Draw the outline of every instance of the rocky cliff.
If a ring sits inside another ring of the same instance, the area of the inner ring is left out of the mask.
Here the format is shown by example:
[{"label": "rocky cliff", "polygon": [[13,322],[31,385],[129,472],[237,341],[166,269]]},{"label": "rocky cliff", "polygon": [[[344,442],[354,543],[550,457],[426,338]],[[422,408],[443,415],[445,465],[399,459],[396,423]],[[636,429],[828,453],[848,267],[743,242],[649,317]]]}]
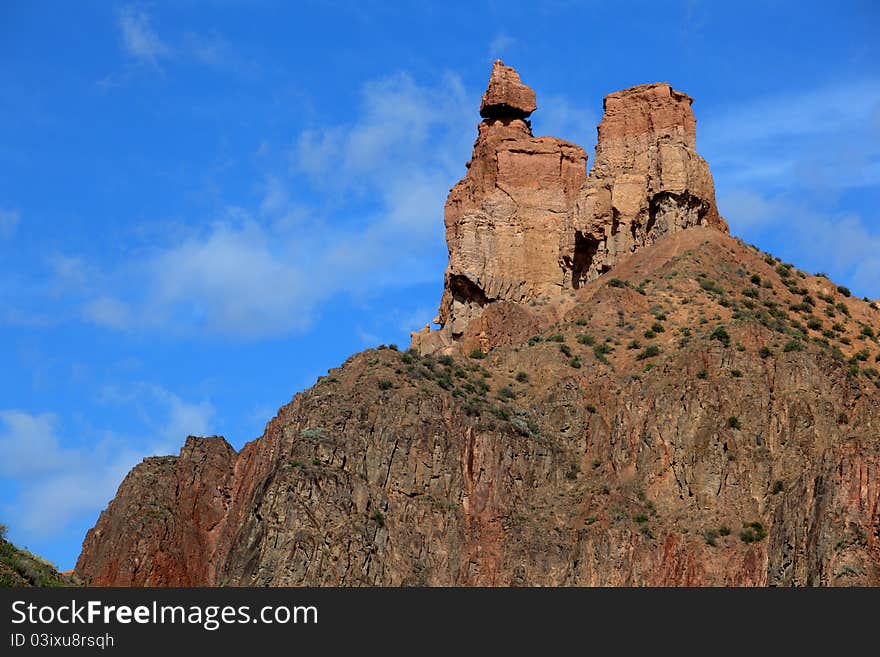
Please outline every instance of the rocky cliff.
[{"label": "rocky cliff", "polygon": [[[549,299],[563,295],[610,270],[623,257],[669,233],[698,225],[728,230],[716,207],[713,181],[706,162],[696,153],[694,117],[691,98],[664,83],[642,85],[606,96],[592,170],[586,175],[587,156],[581,147],[553,137],[533,137],[528,118],[536,108],[535,94],[513,69],[496,60],[481,106],[477,138],[466,175],[450,192],[444,211],[449,260],[438,318],[439,332],[427,327],[413,336],[413,347],[423,352],[454,352],[456,342],[472,343],[472,335],[483,333],[480,317],[489,305],[500,302],[517,303]],[[497,346],[483,335],[482,347]]]},{"label": "rocky cliff", "polygon": [[128,476],[85,540],[75,575],[93,585],[880,585],[880,311],[876,305],[730,237],[717,211],[708,166],[695,152],[691,99],[663,84],[641,86],[607,96],[591,175],[582,149],[554,138],[532,136],[527,119],[537,103],[514,70],[496,62],[481,108],[483,118],[467,174],[451,191],[445,213],[450,256],[438,330],[419,333],[407,353],[384,347],[355,355],[281,409],[262,435],[237,453],[221,438],[189,438],[179,456],[144,459]]}]

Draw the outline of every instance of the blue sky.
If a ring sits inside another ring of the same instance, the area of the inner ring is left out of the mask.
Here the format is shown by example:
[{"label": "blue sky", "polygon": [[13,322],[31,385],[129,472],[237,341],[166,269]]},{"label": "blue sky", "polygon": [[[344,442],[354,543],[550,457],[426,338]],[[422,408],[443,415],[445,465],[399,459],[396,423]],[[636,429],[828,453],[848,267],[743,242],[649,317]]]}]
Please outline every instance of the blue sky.
[{"label": "blue sky", "polygon": [[826,272],[861,295],[880,298],[880,12],[873,2],[640,3],[614,2],[223,2],[5,2],[0,5],[0,519],[10,527],[10,537],[68,569],[73,565],[83,537],[130,467],[149,454],[177,453],[187,434],[224,434],[236,448],[258,436],[277,408],[351,353],[382,342],[407,345],[409,333],[435,317],[446,257],[441,211],[447,191],[462,175],[476,131],[480,96],[495,56],[516,67],[538,94],[533,130],[580,142],[591,156],[604,94],[636,84],[664,80],[695,97],[699,150],[713,168],[721,211],[736,234],[808,270]]}]

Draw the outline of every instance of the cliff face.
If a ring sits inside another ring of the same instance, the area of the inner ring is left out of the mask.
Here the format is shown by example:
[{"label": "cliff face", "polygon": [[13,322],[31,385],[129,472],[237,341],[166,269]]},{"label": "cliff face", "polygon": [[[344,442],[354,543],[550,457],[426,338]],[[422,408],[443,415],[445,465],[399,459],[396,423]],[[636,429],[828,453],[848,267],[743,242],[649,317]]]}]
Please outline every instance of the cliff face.
[{"label": "cliff face", "polygon": [[[444,212],[449,259],[438,317],[439,331],[424,330],[413,334],[413,346],[421,351],[451,353],[483,331],[482,314],[490,304],[516,303],[557,298],[610,270],[623,257],[669,233],[695,226],[708,226],[727,232],[727,226],[716,208],[713,182],[707,163],[695,152],[695,120],[691,107],[692,99],[664,83],[638,86],[606,96],[592,171],[586,176],[587,155],[579,146],[551,137],[533,137],[527,117],[536,109],[535,95],[513,69],[496,60],[481,107],[482,120],[466,176],[450,192]],[[480,342],[484,348],[498,345],[484,335]]]},{"label": "cliff face", "polygon": [[445,215],[450,252],[439,330],[414,336],[423,351],[370,350],[357,354],[283,407],[262,436],[235,453],[222,438],[189,438],[179,457],[148,458],[132,471],[85,540],[75,576],[97,585],[880,585],[880,310],[821,277],[810,276],[729,236],[715,206],[709,169],[695,152],[690,99],[665,85],[647,85],[607,96],[595,162],[588,178],[582,149],[557,139],[532,137],[527,121],[536,101],[513,70],[498,63],[480,110],[484,118],[467,175],[450,193]]}]

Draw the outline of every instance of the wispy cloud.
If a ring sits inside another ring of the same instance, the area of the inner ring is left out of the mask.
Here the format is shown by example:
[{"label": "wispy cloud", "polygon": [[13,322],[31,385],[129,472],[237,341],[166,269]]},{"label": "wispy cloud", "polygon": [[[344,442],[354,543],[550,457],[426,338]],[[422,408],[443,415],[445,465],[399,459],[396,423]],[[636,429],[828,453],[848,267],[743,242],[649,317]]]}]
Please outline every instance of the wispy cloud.
[{"label": "wispy cloud", "polygon": [[854,198],[877,194],[880,187],[880,79],[840,80],[811,89],[750,100],[746,103],[729,105],[701,121],[698,136],[699,151],[709,161],[718,187],[719,209],[728,220],[734,233],[769,246],[801,267],[825,271],[839,280],[846,280],[869,296],[880,296],[880,227]]},{"label": "wispy cloud", "polygon": [[20,213],[18,210],[8,209],[0,209],[0,239],[8,239],[13,235],[20,221]]},{"label": "wispy cloud", "polygon": [[419,84],[403,73],[365,84],[356,120],[347,124],[311,126],[298,136],[283,167],[267,172],[259,186],[264,194],[252,208],[230,208],[223,217],[145,255],[137,263],[92,276],[82,303],[82,318],[112,329],[212,332],[247,337],[275,336],[309,327],[320,304],[338,294],[365,295],[438,277],[444,259],[442,208],[449,187],[462,175],[476,121],[474,98],[469,98],[458,79],[450,75],[429,86]]},{"label": "wispy cloud", "polygon": [[709,115],[700,125],[698,147],[710,162],[717,176],[731,184],[773,186],[777,188],[805,187],[825,192],[880,184],[880,80],[864,79],[836,83],[805,91],[758,99],[741,105],[729,107],[715,115]]},{"label": "wispy cloud", "polygon": [[0,410],[0,449],[5,456],[0,465],[0,475],[12,484],[13,498],[4,501],[0,509],[5,520],[15,531],[16,539],[26,543],[61,533],[70,525],[87,520],[111,499],[125,474],[147,454],[176,453],[187,434],[207,435],[215,408],[208,402],[189,402],[157,385],[139,383],[106,395],[106,400],[135,406],[151,438],[140,439],[100,430],[94,438],[83,445],[63,430],[57,417],[52,414],[34,414],[16,409]]},{"label": "wispy cloud", "polygon": [[799,267],[814,271],[824,271],[837,280],[849,279],[861,293],[875,299],[880,296],[880,227],[871,228],[864,218],[854,213],[846,212],[822,211],[802,201],[792,200],[784,194],[778,193],[774,195],[737,190],[719,197],[719,206],[730,223],[732,231],[756,239],[773,235],[786,235],[779,256],[796,262]]},{"label": "wispy cloud", "polygon": [[510,56],[511,52],[517,44],[517,40],[505,31],[502,31],[495,34],[491,40],[489,46],[489,60],[493,60]]},{"label": "wispy cloud", "polygon": [[160,37],[152,25],[151,19],[146,10],[135,5],[130,5],[125,7],[120,11],[118,19],[123,48],[131,56],[143,63],[155,64],[161,59],[171,54],[171,49]]}]

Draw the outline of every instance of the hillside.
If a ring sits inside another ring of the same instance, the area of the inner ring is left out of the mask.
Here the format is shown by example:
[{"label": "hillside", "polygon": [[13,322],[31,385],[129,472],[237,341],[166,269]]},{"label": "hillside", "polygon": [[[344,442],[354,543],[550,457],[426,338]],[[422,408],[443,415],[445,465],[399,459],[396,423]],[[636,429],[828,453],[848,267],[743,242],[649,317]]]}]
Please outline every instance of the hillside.
[{"label": "hillside", "polygon": [[690,98],[660,83],[608,95],[591,175],[580,174],[582,149],[550,137],[533,138],[527,120],[536,103],[514,71],[498,63],[493,70],[468,175],[451,191],[445,214],[450,261],[437,329],[414,333],[412,350],[382,347],[356,354],[281,409],[262,435],[237,453],[221,438],[189,438],[179,456],[148,458],[131,472],[84,542],[75,574],[91,585],[344,585],[687,585],[880,585],[880,309],[819,275],[808,274],[730,236],[716,208],[709,166],[696,154]]},{"label": "hillside", "polygon": [[21,549],[4,539],[0,539],[0,587],[57,586],[70,585],[69,579],[58,572],[52,564],[26,550]]}]

